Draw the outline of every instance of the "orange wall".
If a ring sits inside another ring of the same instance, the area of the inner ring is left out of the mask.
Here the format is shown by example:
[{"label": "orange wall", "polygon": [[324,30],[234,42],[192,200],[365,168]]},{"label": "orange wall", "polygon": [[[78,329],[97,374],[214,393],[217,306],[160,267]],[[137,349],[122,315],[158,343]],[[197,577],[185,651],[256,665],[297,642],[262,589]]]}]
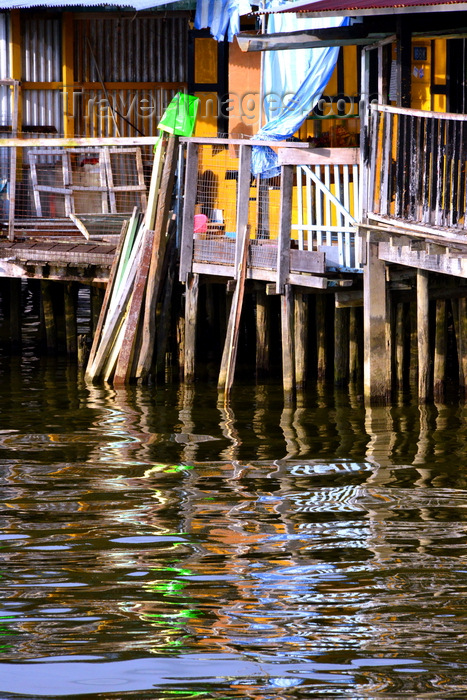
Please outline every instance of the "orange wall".
[{"label": "orange wall", "polygon": [[257,132],[259,123],[260,83],[260,71],[261,57],[260,53],[246,53],[241,51],[236,40],[229,45],[229,94],[230,98],[229,127],[229,133],[233,138],[238,134],[251,135]]}]

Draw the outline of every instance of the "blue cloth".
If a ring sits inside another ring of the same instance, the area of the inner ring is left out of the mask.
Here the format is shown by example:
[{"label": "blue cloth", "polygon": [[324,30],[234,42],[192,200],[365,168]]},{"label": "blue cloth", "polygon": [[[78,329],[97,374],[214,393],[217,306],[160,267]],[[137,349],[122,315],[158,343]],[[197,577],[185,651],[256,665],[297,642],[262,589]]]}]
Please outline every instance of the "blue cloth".
[{"label": "blue cloth", "polygon": [[[279,141],[288,139],[296,133],[321,96],[335,68],[339,51],[338,46],[312,49],[296,49],[265,52],[263,79],[264,111],[267,122],[253,138],[257,140]],[[269,14],[268,33],[315,29],[327,27],[346,26],[349,22],[348,18],[329,18],[317,19],[297,18],[294,13]],[[280,169],[277,164],[277,156],[271,148],[258,146],[253,148],[252,161],[252,173],[267,178],[280,174]]]},{"label": "blue cloth", "polygon": [[246,0],[197,0],[196,12],[194,25],[196,29],[209,28],[212,36],[218,41],[223,41],[227,33],[229,41],[233,40],[234,35],[240,31],[240,15],[246,14],[251,11],[251,4]]}]

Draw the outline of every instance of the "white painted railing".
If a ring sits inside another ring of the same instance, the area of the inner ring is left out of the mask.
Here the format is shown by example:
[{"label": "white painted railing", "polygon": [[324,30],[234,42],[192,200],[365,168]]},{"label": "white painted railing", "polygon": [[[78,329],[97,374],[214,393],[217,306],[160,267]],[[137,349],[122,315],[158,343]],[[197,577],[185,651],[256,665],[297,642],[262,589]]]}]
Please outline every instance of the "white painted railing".
[{"label": "white painted railing", "polygon": [[355,148],[350,149],[337,148],[333,149],[288,150],[279,154],[281,164],[296,164],[296,190],[297,194],[296,213],[292,221],[292,230],[297,232],[299,250],[314,250],[326,253],[327,268],[335,262],[336,267],[347,269],[360,268],[360,263],[355,244],[356,224],[360,217],[359,164],[359,149]]}]

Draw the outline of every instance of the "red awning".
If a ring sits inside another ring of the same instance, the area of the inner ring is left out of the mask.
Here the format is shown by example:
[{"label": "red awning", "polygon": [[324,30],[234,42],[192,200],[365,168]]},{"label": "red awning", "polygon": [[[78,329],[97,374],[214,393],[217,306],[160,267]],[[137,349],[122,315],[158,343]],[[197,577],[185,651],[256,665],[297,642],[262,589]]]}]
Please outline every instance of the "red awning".
[{"label": "red awning", "polygon": [[[302,13],[314,16],[332,15],[337,16],[342,15],[349,16],[391,14],[432,11],[464,11],[467,7],[466,0],[397,0],[396,2],[388,0],[315,0],[315,2],[295,2],[288,5],[270,9],[265,11],[266,13],[285,12]],[[256,14],[263,14],[261,11]]]}]

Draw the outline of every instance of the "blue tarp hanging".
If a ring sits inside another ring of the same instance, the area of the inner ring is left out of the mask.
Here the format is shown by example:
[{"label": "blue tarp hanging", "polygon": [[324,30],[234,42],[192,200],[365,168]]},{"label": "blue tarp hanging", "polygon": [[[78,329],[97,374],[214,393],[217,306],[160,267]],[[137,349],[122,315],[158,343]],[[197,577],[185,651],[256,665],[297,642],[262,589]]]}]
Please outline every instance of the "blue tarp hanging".
[{"label": "blue tarp hanging", "polygon": [[240,16],[251,12],[251,4],[246,0],[197,0],[197,6],[194,27],[197,29],[209,28],[212,36],[218,41],[223,41],[227,33],[229,41],[232,41],[234,36],[240,31]]},{"label": "blue tarp hanging", "polygon": [[[335,68],[339,51],[338,46],[312,49],[296,49],[265,52],[263,79],[263,99],[264,111],[267,122],[253,138],[257,140],[268,140],[273,141],[286,140],[295,134],[320,98]],[[329,18],[317,19],[297,18],[295,14],[280,13],[269,15],[267,32],[271,33],[296,31],[302,29],[317,29],[327,27],[346,26],[349,22],[348,18]],[[252,170],[254,174],[266,178],[273,177],[281,173],[277,163],[277,156],[270,147],[253,147]],[[274,7],[279,3],[275,2]]]}]

